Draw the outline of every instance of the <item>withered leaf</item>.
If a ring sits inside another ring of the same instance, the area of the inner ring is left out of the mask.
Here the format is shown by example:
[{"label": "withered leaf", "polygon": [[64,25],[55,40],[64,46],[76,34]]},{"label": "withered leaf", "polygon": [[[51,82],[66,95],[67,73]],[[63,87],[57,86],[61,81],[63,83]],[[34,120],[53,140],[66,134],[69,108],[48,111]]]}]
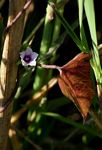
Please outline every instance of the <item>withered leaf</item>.
[{"label": "withered leaf", "polygon": [[80,53],[74,58],[66,64],[63,66],[61,68],[60,74],[58,78],[58,83],[63,94],[67,97],[74,102],[74,103],[78,108],[82,115],[85,120],[89,112],[90,106],[92,102],[92,99],[94,95],[94,91],[92,82],[90,78],[90,65],[89,61],[90,59],[90,55],[86,53]]}]

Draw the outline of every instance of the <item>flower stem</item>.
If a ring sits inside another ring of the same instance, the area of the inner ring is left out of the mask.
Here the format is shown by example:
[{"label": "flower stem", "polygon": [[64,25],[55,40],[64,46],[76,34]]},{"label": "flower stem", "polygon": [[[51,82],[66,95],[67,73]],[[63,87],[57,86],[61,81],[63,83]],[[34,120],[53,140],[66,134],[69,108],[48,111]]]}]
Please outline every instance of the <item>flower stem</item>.
[{"label": "flower stem", "polygon": [[60,72],[61,71],[61,67],[60,66],[52,65],[40,64],[37,65],[39,66],[46,69],[56,69]]}]

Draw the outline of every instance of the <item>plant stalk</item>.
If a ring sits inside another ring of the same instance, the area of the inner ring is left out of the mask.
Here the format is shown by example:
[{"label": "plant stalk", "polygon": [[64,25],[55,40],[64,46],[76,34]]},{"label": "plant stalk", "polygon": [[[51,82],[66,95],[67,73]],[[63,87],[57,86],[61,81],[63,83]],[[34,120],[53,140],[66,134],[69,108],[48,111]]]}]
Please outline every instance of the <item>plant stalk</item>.
[{"label": "plant stalk", "polygon": [[[2,107],[10,97],[16,85],[17,73],[18,67],[16,63],[19,57],[19,52],[21,45],[22,35],[23,37],[24,21],[25,11],[23,11],[23,8],[25,5],[26,0],[9,0],[9,13],[7,25],[7,28],[5,37],[3,50],[1,63],[0,74],[0,105],[1,109]],[[6,110],[0,113],[0,150],[6,150],[7,147],[8,131],[10,123],[11,114],[12,110],[12,103],[10,103],[10,104],[6,109]],[[22,10],[22,14],[15,20],[15,19],[21,10]],[[13,22],[14,20],[14,24]]]}]

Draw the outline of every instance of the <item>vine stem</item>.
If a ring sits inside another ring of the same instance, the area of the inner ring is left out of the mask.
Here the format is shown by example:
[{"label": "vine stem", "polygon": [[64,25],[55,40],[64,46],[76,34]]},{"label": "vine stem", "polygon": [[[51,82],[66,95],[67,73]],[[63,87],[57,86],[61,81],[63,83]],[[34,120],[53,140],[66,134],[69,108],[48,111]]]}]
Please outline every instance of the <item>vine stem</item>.
[{"label": "vine stem", "polygon": [[38,66],[42,67],[40,68],[51,69],[57,69],[61,74],[61,67],[59,66],[54,65],[50,65],[42,64],[38,63]]}]

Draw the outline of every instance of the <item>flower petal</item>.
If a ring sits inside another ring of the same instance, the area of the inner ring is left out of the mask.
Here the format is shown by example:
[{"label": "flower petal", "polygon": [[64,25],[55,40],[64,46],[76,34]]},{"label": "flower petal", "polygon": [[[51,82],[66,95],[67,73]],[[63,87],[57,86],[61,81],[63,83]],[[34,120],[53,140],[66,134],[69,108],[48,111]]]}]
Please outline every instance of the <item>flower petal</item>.
[{"label": "flower petal", "polygon": [[34,60],[32,61],[27,65],[32,66],[36,66],[36,61]]},{"label": "flower petal", "polygon": [[32,55],[33,52],[31,48],[29,47],[28,46],[25,52],[26,55]]},{"label": "flower petal", "polygon": [[25,55],[25,51],[21,52],[20,53],[20,58],[23,59]]},{"label": "flower petal", "polygon": [[27,64],[22,58],[21,61],[23,66],[28,66],[28,62]]},{"label": "flower petal", "polygon": [[36,60],[38,56],[39,55],[35,52],[33,52],[31,56],[32,60]]},{"label": "flower petal", "polygon": [[[38,56],[38,55],[35,51],[34,53],[30,47],[26,47],[28,48],[24,51],[22,52],[20,52],[20,56],[21,60],[23,66],[29,66],[27,65],[32,66],[36,66],[36,60]],[[25,59],[25,57],[27,57],[31,58],[30,61],[31,62],[27,62]]]}]

